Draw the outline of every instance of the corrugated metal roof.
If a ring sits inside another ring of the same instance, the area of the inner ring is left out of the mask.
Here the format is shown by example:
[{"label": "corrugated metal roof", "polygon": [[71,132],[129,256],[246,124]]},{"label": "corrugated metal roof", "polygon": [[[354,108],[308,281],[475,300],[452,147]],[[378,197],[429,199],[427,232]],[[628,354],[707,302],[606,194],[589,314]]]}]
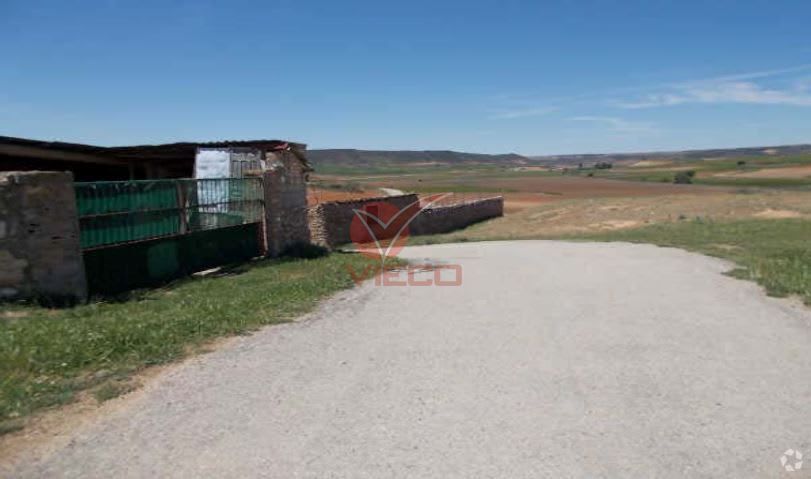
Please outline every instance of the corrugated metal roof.
[{"label": "corrugated metal roof", "polygon": [[0,136],[0,145],[10,145],[49,150],[53,152],[63,151],[77,153],[82,153],[128,161],[170,162],[178,162],[193,161],[196,154],[197,148],[238,147],[249,147],[264,150],[291,150],[309,171],[311,167],[305,156],[306,144],[279,140],[226,140],[206,142],[182,142],[166,144],[106,147],[55,141],[46,141],[12,137]]}]

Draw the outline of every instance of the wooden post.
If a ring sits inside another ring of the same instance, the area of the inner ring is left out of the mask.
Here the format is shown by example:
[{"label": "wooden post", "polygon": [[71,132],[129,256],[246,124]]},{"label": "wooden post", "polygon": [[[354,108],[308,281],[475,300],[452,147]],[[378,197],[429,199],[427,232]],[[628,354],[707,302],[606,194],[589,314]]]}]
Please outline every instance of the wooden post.
[{"label": "wooden post", "polygon": [[188,211],[186,201],[186,194],[183,188],[184,184],[183,180],[176,180],[176,192],[179,216],[179,234],[185,234],[189,232],[188,219]]}]

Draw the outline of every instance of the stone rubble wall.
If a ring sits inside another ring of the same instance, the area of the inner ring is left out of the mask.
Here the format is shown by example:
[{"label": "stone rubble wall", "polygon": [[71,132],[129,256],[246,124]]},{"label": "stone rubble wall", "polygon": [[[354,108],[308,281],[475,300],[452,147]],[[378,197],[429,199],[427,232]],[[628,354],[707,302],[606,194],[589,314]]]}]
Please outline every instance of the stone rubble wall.
[{"label": "stone rubble wall", "polygon": [[[350,226],[356,210],[360,210],[369,204],[385,202],[402,209],[420,200],[416,194],[403,195],[356,200],[327,202],[311,207],[309,211],[309,222],[312,242],[331,249],[351,242],[350,233]],[[445,233],[463,228],[477,222],[496,217],[503,216],[503,196],[474,200],[452,205],[433,206],[422,210],[409,226],[410,235],[425,235]]]},{"label": "stone rubble wall", "polygon": [[273,154],[275,158],[268,171],[263,174],[263,178],[265,194],[265,242],[267,254],[272,257],[277,257],[283,254],[289,248],[299,244],[307,244],[311,242],[310,226],[308,220],[308,214],[306,174],[300,161],[291,152],[278,152]]},{"label": "stone rubble wall", "polygon": [[72,303],[84,301],[88,295],[79,237],[79,228],[72,174],[68,172],[51,172],[29,171],[25,172],[0,172],[0,300],[30,299],[56,303]]},{"label": "stone rubble wall", "polygon": [[504,202],[502,197],[495,197],[463,202],[453,205],[439,205],[423,209],[410,226],[410,235],[426,235],[446,233],[467,227],[472,224],[492,218],[503,216]]},{"label": "stone rubble wall", "polygon": [[350,233],[350,225],[355,214],[355,210],[363,210],[366,205],[384,202],[396,206],[399,210],[419,201],[418,195],[414,194],[401,195],[352,200],[325,202],[309,208],[309,222],[312,239],[312,243],[331,249],[351,242]]}]

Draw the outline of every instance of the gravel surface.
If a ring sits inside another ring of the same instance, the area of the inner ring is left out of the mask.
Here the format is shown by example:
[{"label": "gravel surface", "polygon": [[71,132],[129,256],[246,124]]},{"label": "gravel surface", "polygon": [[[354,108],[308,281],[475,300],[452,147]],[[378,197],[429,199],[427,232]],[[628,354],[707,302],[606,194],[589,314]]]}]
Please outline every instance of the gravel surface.
[{"label": "gravel surface", "polygon": [[[335,297],[304,321],[265,329],[165,372],[114,412],[76,430],[69,444],[18,464],[11,477],[211,477],[342,478],[735,477],[784,477],[780,457],[789,447],[811,455],[811,313],[791,301],[767,298],[756,285],[722,275],[731,265],[719,260],[655,246],[527,241],[412,247],[403,252],[407,257],[433,259],[463,266],[462,287],[380,287],[370,283]],[[809,477],[811,462],[788,477]],[[432,278],[429,272],[416,275],[417,279]]]}]

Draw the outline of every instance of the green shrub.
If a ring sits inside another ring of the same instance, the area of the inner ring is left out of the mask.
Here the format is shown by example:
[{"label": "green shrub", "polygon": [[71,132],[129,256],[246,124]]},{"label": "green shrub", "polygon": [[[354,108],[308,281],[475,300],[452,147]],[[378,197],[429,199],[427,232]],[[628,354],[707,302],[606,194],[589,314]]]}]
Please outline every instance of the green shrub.
[{"label": "green shrub", "polygon": [[677,172],[674,177],[673,183],[678,184],[692,184],[694,175],[695,176],[696,171],[693,170],[685,171]]}]

